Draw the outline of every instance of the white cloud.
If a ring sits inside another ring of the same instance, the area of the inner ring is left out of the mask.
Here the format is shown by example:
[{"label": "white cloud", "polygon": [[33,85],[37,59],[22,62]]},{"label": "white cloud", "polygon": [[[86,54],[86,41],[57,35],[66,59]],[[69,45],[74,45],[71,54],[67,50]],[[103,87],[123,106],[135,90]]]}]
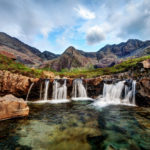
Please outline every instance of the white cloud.
[{"label": "white cloud", "polygon": [[[114,0],[79,0],[58,0],[60,1],[52,0],[12,0],[14,1],[6,0],[0,0],[0,30],[18,38],[24,42],[32,46],[32,45],[42,50],[46,49],[55,52],[57,49],[60,54],[66,47],[75,44],[82,50],[84,46],[93,45],[89,47],[94,51],[93,47],[103,45],[103,43],[109,44],[110,43],[116,43],[132,38],[149,39],[150,31],[149,27],[150,21],[150,0],[120,0],[122,1]],[[42,35],[42,38],[35,42],[35,38]],[[56,31],[60,29],[64,30],[59,33]],[[50,39],[49,36],[53,36]]]},{"label": "white cloud", "polygon": [[90,45],[94,45],[99,43],[105,39],[105,36],[103,32],[99,26],[93,26],[95,27],[91,27],[87,33],[86,38],[88,44]]},{"label": "white cloud", "polygon": [[95,13],[80,5],[77,5],[79,6],[73,9],[78,13],[76,14],[80,15],[78,16],[84,19],[92,19],[96,18]]}]

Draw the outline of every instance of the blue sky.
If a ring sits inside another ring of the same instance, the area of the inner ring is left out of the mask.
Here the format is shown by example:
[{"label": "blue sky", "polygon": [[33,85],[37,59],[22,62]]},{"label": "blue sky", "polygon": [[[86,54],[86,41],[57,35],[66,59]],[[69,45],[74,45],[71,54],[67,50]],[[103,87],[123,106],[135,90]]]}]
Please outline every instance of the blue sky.
[{"label": "blue sky", "polygon": [[146,40],[150,40],[150,0],[83,0],[10,0],[0,0],[0,31],[8,33],[10,35],[18,38],[24,42],[41,50],[42,51],[47,50],[59,54],[63,52],[67,47],[72,46],[78,49],[86,51],[96,51],[107,44],[116,44],[127,40],[132,38],[137,39]]}]

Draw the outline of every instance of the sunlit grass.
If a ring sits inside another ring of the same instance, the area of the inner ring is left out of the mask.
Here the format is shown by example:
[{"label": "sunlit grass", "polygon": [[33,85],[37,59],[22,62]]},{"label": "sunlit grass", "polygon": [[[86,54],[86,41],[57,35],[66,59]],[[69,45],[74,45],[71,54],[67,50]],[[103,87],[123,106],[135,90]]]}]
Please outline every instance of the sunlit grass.
[{"label": "sunlit grass", "polygon": [[138,58],[132,58],[131,60],[131,58],[116,65],[112,67],[101,68],[95,69],[91,67],[90,69],[88,68],[77,68],[69,70],[66,69],[61,71],[62,72],[57,72],[56,74],[61,76],[62,78],[63,76],[75,78],[76,77],[87,77],[85,78],[95,77],[103,75],[107,75],[119,73],[127,71],[133,67],[137,65],[137,63],[138,63],[144,60],[149,59],[150,59],[150,54],[149,56],[145,56]]}]

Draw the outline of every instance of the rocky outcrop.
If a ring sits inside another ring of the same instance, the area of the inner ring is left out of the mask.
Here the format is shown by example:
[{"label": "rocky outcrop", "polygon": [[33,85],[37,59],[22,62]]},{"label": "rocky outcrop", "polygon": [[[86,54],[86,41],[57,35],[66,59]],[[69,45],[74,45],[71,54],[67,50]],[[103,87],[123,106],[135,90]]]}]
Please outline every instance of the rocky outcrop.
[{"label": "rocky outcrop", "polygon": [[95,78],[87,79],[83,80],[84,86],[86,87],[88,96],[94,98],[95,98],[101,94],[103,90],[103,79],[100,77]]},{"label": "rocky outcrop", "polygon": [[150,59],[148,59],[142,62],[143,63],[143,67],[149,69],[150,69]]},{"label": "rocky outcrop", "polygon": [[32,82],[36,82],[40,79],[35,79],[31,78],[18,74],[12,73],[8,71],[0,71],[0,96],[3,96],[7,94],[12,94],[16,96],[17,97],[25,98],[28,92],[28,90]]},{"label": "rocky outcrop", "polygon": [[42,77],[43,76],[46,78],[55,78],[55,74],[53,72],[47,71],[43,71]]},{"label": "rocky outcrop", "polygon": [[145,78],[141,79],[141,80],[137,82],[137,87],[136,85],[137,89],[136,98],[137,105],[142,106],[150,106],[150,78]]},{"label": "rocky outcrop", "polygon": [[23,99],[14,97],[13,95],[7,95],[5,96],[0,98],[0,120],[8,119],[13,118],[19,117],[28,116],[29,112],[29,107],[28,107],[26,102]]}]

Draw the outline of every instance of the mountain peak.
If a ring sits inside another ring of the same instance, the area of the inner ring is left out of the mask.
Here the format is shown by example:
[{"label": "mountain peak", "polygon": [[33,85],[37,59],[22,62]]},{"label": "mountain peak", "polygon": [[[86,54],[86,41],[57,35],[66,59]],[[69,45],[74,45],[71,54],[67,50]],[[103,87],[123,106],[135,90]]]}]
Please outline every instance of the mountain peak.
[{"label": "mountain peak", "polygon": [[77,51],[75,47],[71,46],[69,46],[65,51],[64,53],[72,53],[76,51]]},{"label": "mountain peak", "polygon": [[137,39],[129,39],[128,38],[127,43],[139,42],[143,42]]}]

